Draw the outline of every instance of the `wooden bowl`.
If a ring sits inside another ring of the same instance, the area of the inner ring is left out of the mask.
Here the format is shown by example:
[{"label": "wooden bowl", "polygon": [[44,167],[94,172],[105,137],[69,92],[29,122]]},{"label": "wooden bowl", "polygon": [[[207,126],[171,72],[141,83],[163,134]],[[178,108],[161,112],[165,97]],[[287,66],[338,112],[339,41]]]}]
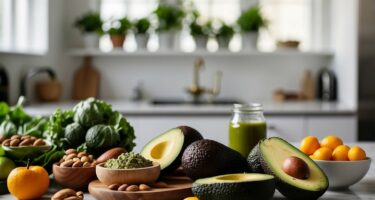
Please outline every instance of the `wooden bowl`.
[{"label": "wooden bowl", "polygon": [[70,167],[61,167],[59,166],[55,163],[53,166],[53,174],[56,182],[60,185],[64,187],[69,188],[76,190],[82,190],[87,191],[89,183],[96,178],[95,171],[95,167],[74,167],[76,168]]},{"label": "wooden bowl", "polygon": [[100,182],[101,182],[107,185],[116,184],[135,184],[150,183],[154,182],[159,178],[161,169],[159,163],[153,162],[153,166],[144,168],[130,169],[112,169],[104,167],[104,163],[102,163],[96,166],[96,174]]}]

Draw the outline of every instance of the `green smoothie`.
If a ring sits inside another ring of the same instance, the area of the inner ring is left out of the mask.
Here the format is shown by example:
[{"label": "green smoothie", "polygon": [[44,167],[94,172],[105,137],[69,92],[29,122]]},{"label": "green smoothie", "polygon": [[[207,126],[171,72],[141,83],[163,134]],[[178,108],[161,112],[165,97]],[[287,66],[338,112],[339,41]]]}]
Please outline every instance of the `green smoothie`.
[{"label": "green smoothie", "polygon": [[245,122],[233,123],[231,122],[229,126],[229,147],[237,151],[243,155],[246,158],[252,149],[261,139],[266,138],[266,130],[267,132],[266,123],[263,121],[259,122],[255,121],[253,122]]}]

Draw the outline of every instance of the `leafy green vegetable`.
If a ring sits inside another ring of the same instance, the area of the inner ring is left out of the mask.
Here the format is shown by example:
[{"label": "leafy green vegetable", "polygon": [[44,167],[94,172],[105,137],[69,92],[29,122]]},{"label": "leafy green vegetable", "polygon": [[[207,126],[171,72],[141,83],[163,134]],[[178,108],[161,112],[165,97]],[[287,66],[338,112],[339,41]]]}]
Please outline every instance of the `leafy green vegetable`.
[{"label": "leafy green vegetable", "polygon": [[0,135],[6,137],[4,138],[9,138],[17,133],[17,128],[12,122],[7,120],[8,121],[3,121],[0,126]]},{"label": "leafy green vegetable", "polygon": [[44,134],[45,139],[46,138],[54,144],[58,146],[59,148],[63,148],[64,142],[63,137],[64,139],[65,128],[68,124],[73,123],[74,112],[72,110],[62,111],[61,109],[57,109],[54,113],[55,114],[51,115],[47,126],[47,130]]},{"label": "leafy green vegetable", "polygon": [[73,124],[69,124],[65,129],[65,133],[64,135],[67,142],[69,146],[69,148],[75,148],[85,142],[86,131],[80,124],[76,123],[71,123]]},{"label": "leafy green vegetable", "polygon": [[73,109],[74,113],[74,121],[82,126],[86,128],[89,128],[95,125],[99,124],[103,124],[108,120],[109,116],[111,113],[111,105],[110,105],[103,101],[95,99],[96,98],[89,98],[88,100],[82,101],[76,105]]},{"label": "leafy green vegetable", "polygon": [[130,151],[135,147],[134,138],[135,140],[134,130],[133,128],[128,122],[122,115],[121,113],[117,112],[113,112],[110,119],[109,120],[108,124],[114,126],[115,130],[119,133],[121,141],[122,142],[118,145]]},{"label": "leafy green vegetable", "polygon": [[43,134],[47,127],[47,121],[45,118],[39,117],[34,117],[28,122],[19,127],[18,128],[18,134],[23,135],[29,135],[34,136],[38,138],[43,138]]},{"label": "leafy green vegetable", "polygon": [[86,144],[89,149],[89,151],[96,155],[99,155],[112,147],[117,146],[120,142],[120,136],[118,132],[116,130],[114,126],[109,125],[105,125],[99,124],[101,125],[96,125],[92,127],[87,131],[86,138]]}]

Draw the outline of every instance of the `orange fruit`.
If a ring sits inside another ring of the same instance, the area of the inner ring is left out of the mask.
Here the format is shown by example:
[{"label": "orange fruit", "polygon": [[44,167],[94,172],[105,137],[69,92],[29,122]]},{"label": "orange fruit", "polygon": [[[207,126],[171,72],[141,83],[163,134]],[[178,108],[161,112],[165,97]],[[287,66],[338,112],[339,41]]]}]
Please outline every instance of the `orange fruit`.
[{"label": "orange fruit", "polygon": [[346,161],[350,160],[348,158],[348,153],[350,149],[348,146],[344,145],[339,145],[341,146],[336,147],[333,152],[332,155],[332,159],[338,161]]},{"label": "orange fruit", "polygon": [[49,183],[49,176],[47,172],[43,167],[39,166],[29,166],[25,167],[19,167],[12,170],[8,177],[7,182],[8,189],[10,193],[19,199],[39,199],[44,194],[48,191]]},{"label": "orange fruit", "polygon": [[351,147],[348,153],[348,157],[350,161],[363,160],[367,159],[366,158],[366,152],[361,148],[357,146],[353,146],[352,149]]},{"label": "orange fruit", "polygon": [[301,151],[308,155],[312,155],[316,150],[320,148],[320,146],[319,142],[317,138],[313,136],[307,136],[301,141],[300,148]]},{"label": "orange fruit", "polygon": [[183,200],[200,200],[196,197],[188,197]]},{"label": "orange fruit", "polygon": [[331,149],[332,151],[338,146],[343,145],[343,142],[341,138],[340,138],[336,136],[330,135],[323,138],[323,139],[320,144],[321,144],[322,147],[327,147]]},{"label": "orange fruit", "polygon": [[317,149],[311,157],[315,160],[331,160],[332,158],[332,150],[330,148],[324,147],[320,147],[322,148]]}]

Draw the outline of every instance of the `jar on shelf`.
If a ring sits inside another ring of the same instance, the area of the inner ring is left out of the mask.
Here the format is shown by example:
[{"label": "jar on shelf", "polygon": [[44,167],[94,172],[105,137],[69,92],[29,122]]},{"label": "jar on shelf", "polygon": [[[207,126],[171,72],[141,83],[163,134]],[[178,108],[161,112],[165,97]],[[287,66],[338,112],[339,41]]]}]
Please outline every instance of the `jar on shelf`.
[{"label": "jar on shelf", "polygon": [[250,104],[234,104],[232,117],[230,121],[229,128],[229,147],[237,151],[246,158],[250,152],[255,145],[262,139],[266,138],[267,134],[267,127],[265,118],[263,114],[263,108],[262,104],[254,103]]}]

